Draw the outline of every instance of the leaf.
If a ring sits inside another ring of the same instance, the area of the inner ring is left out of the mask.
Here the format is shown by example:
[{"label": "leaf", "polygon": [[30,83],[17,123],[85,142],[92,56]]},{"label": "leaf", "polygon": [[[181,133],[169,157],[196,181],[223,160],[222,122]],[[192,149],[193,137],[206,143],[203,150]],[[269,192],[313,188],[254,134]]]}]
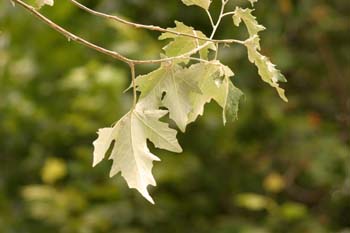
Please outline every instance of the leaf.
[{"label": "leaf", "polygon": [[266,28],[258,23],[255,16],[252,15],[253,10],[251,9],[243,9],[239,7],[236,7],[236,8],[233,15],[233,21],[236,26],[239,26],[243,20],[247,28],[248,32],[250,36],[251,37],[258,34],[261,31],[265,30]]},{"label": "leaf", "polygon": [[206,10],[208,10],[211,3],[211,0],[182,0],[183,3],[188,6],[195,5],[200,7]]},{"label": "leaf", "polygon": [[[195,92],[199,93],[201,92],[195,80],[188,76],[188,72],[185,69],[178,65],[169,63],[163,63],[160,68],[146,75],[140,76],[136,79],[137,90],[141,92],[140,99],[140,105],[147,109],[158,109],[158,107],[163,106],[169,109],[171,119],[173,119],[180,129],[181,131],[185,131],[188,120],[188,115],[191,110],[191,104],[189,98],[190,93]],[[166,95],[163,97],[163,92]]]},{"label": "leaf", "polygon": [[239,89],[234,86],[230,79],[230,77],[234,75],[230,68],[221,64],[217,61],[214,61],[210,63],[199,63],[191,66],[186,72],[191,72],[193,78],[197,81],[202,93],[191,93],[190,100],[193,107],[189,115],[189,123],[195,121],[198,116],[203,114],[205,104],[210,102],[213,98],[223,109],[223,120],[225,125],[228,118],[229,119],[233,120],[237,118],[238,107],[239,105],[239,101],[243,94]]},{"label": "leaf", "polygon": [[[285,82],[287,81],[281,72],[275,68],[276,66],[265,56],[260,53],[260,39],[258,35],[259,31],[265,30],[265,26],[259,25],[256,19],[252,14],[253,10],[249,9],[243,9],[236,6],[233,17],[234,24],[238,27],[243,20],[249,32],[250,38],[245,41],[245,45],[248,50],[248,56],[249,60],[257,66],[260,77],[261,76],[262,80],[268,83],[277,90],[278,94],[284,101],[289,102],[285,95],[285,91],[281,88],[279,86],[278,82]],[[253,0],[252,4],[257,1]]]},{"label": "leaf", "polygon": [[279,83],[277,82],[285,82],[287,81],[283,74],[278,70],[274,67],[276,67],[267,57],[263,55],[259,52],[260,48],[260,38],[256,35],[246,40],[245,43],[244,43],[248,50],[248,57],[250,62],[255,64],[258,68],[258,72],[264,82],[268,83],[268,84],[276,89],[280,97],[286,102],[288,102],[288,100],[286,96],[285,95],[285,90],[279,87]]},{"label": "leaf", "polygon": [[175,152],[183,152],[176,138],[177,131],[171,128],[165,123],[158,120],[169,112],[162,110],[153,110],[145,111],[136,106],[136,108],[128,113],[112,128],[104,128],[99,130],[97,139],[94,143],[94,161],[93,165],[96,166],[104,157],[113,141],[115,141],[110,157],[114,161],[110,173],[111,177],[120,172],[125,179],[129,187],[137,189],[147,200],[154,204],[154,202],[147,190],[147,185],[157,185],[152,174],[153,161],[159,161],[159,158],[150,152],[147,146],[147,138],[153,143],[155,147]]},{"label": "leaf", "polygon": [[54,4],[54,0],[36,0],[36,4],[39,9],[45,5],[53,6]]},{"label": "leaf", "polygon": [[[208,42],[206,41],[197,39],[166,32],[161,34],[159,38],[161,40],[170,39],[174,39],[170,43],[163,48],[167,57],[172,57],[182,55],[194,50],[198,47]],[[188,34],[193,35],[200,38],[208,39],[205,34],[200,31],[194,30],[194,28],[187,26],[181,22],[175,21],[176,27],[174,28],[168,28],[168,30],[176,31],[176,32]],[[202,59],[206,59],[210,49],[216,51],[216,46],[211,42],[209,45],[201,49],[199,52]],[[189,59],[182,59],[177,62],[183,62],[187,64],[189,61]]]},{"label": "leaf", "polygon": [[257,66],[259,74],[263,80],[268,83],[277,90],[278,94],[284,101],[288,101],[285,95],[285,91],[279,87],[278,81],[285,82],[287,81],[280,71],[276,69],[274,64],[265,56],[264,56],[259,52],[260,48],[260,39],[258,35],[259,32],[265,29],[265,26],[259,25],[256,19],[252,14],[253,10],[249,9],[243,9],[236,6],[233,17],[234,24],[238,27],[243,20],[247,28],[250,38],[245,41],[245,44],[248,50],[248,56],[249,60]]}]

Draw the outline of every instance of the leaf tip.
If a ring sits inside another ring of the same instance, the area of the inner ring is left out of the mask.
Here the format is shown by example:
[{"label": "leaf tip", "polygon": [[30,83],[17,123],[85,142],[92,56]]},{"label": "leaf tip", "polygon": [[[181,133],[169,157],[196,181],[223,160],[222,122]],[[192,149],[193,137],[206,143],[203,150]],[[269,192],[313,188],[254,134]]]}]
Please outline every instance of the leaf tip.
[{"label": "leaf tip", "polygon": [[145,198],[153,205],[155,205],[155,203],[152,197],[150,195],[149,198]]},{"label": "leaf tip", "polygon": [[[147,187],[142,187],[141,189],[137,188],[136,188],[144,198],[152,204],[155,205],[155,203],[153,199],[150,195],[147,189]],[[155,184],[154,186],[156,186]]]}]

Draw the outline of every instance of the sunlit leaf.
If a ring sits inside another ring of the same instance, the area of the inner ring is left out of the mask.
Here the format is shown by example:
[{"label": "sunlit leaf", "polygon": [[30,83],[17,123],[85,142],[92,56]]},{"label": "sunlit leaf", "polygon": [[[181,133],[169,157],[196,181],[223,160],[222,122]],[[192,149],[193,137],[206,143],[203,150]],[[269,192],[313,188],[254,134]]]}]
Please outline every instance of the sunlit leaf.
[{"label": "sunlit leaf", "polygon": [[157,185],[152,174],[153,161],[159,161],[159,158],[150,152],[147,146],[147,139],[153,143],[155,147],[175,152],[181,152],[182,150],[176,139],[176,131],[169,128],[167,124],[158,120],[169,112],[162,110],[143,110],[136,107],[123,117],[113,128],[106,128],[100,129],[98,133],[99,137],[94,143],[94,165],[97,165],[104,157],[113,141],[115,141],[110,157],[114,161],[109,176],[113,176],[120,172],[125,179],[129,187],[137,189],[146,199],[152,203],[154,202],[147,189],[147,185]]},{"label": "sunlit leaf", "polygon": [[247,47],[248,51],[248,57],[250,62],[255,64],[258,69],[258,72],[264,82],[268,83],[268,84],[276,89],[279,95],[284,101],[288,102],[288,100],[286,96],[285,95],[285,90],[280,87],[278,82],[285,82],[287,81],[283,74],[278,70],[274,67],[276,67],[267,57],[263,55],[259,52],[260,48],[260,44],[259,42],[260,38],[256,35],[252,37],[245,41],[245,46]]},{"label": "sunlit leaf", "polygon": [[257,22],[256,17],[252,15],[253,10],[251,9],[243,9],[239,7],[236,7],[233,16],[234,25],[239,26],[242,21],[244,22],[246,26],[249,33],[250,37],[256,35],[261,31],[265,30],[265,27],[261,25]]}]

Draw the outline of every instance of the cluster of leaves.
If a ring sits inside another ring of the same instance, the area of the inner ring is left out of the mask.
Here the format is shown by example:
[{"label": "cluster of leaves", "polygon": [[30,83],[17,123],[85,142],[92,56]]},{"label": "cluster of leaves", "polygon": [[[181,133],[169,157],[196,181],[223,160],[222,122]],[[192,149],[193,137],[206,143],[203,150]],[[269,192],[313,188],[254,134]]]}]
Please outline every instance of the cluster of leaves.
[{"label": "cluster of leaves", "polygon": [[[147,145],[147,140],[151,141],[155,147],[178,153],[183,151],[176,138],[177,131],[169,127],[167,123],[162,122],[161,118],[169,113],[169,118],[174,121],[180,130],[184,133],[188,124],[195,121],[204,111],[205,104],[214,100],[223,110],[223,123],[237,119],[240,99],[243,95],[242,91],[235,86],[230,78],[235,75],[232,70],[217,60],[219,45],[212,40],[222,18],[226,15],[232,15],[234,25],[239,26],[243,21],[250,37],[241,43],[247,47],[249,61],[257,66],[259,74],[264,82],[275,88],[282,99],[287,102],[284,90],[279,86],[279,82],[286,82],[285,78],[270,60],[260,53],[260,38],[258,33],[266,28],[257,22],[256,17],[252,15],[253,9],[237,7],[233,12],[224,12],[225,6],[230,0],[222,0],[222,7],[217,24],[213,22],[209,11],[211,0],[181,0],[186,5],[200,7],[208,13],[213,27],[212,35],[208,37],[202,32],[175,20],[176,26],[161,34],[158,40],[171,40],[163,49],[165,53],[160,56],[166,58],[159,68],[150,73],[136,78],[132,69],[132,87],[134,91],[134,104],[130,111],[116,123],[113,127],[103,128],[98,131],[98,138],[94,142],[94,166],[101,162],[108,152],[113,143],[112,150],[109,157],[114,162],[109,176],[113,176],[121,172],[129,187],[137,189],[149,202],[154,203],[147,189],[148,184],[155,186],[156,182],[152,174],[153,161],[159,161],[158,157],[151,153]],[[36,5],[40,8],[45,5],[54,5],[53,0],[38,0]],[[258,0],[249,0],[252,6]],[[136,92],[140,93],[138,99]]]},{"label": "cluster of leaves", "polygon": [[[155,147],[178,153],[183,151],[176,138],[177,131],[160,120],[169,113],[169,118],[174,121],[179,129],[184,133],[188,124],[195,121],[204,111],[205,104],[214,100],[223,110],[223,123],[237,119],[240,99],[243,95],[242,91],[235,86],[231,79],[235,74],[229,67],[221,63],[217,58],[219,43],[213,39],[223,17],[232,15],[233,25],[238,26],[244,21],[249,37],[245,41],[231,40],[244,45],[247,49],[249,61],[255,64],[263,81],[276,89],[279,95],[284,101],[288,101],[283,89],[279,86],[279,82],[286,82],[285,78],[270,60],[260,52],[260,40],[259,33],[266,28],[260,25],[252,13],[254,9],[237,7],[233,12],[225,12],[225,7],[229,0],[223,0],[220,14],[215,24],[210,12],[211,0],[181,0],[186,5],[199,7],[206,11],[209,16],[213,29],[210,37],[192,27],[181,22],[175,21],[175,27],[166,29],[158,39],[171,41],[163,49],[165,53],[160,56],[164,59],[161,63],[159,68],[145,75],[135,77],[135,64],[126,59],[123,61],[129,64],[132,70],[132,83],[130,87],[134,90],[134,103],[130,111],[116,123],[113,127],[103,128],[98,131],[98,137],[94,142],[94,166],[101,162],[112,146],[109,158],[113,160],[113,165],[110,173],[110,177],[120,172],[127,182],[129,187],[137,189],[149,202],[154,203],[147,189],[148,185],[157,185],[152,174],[153,161],[159,161],[158,157],[151,153],[147,145],[147,140],[151,141]],[[36,4],[39,9],[45,5],[54,5],[53,0],[37,0]],[[254,8],[256,0],[248,0]],[[139,91],[139,98],[136,97]]]},{"label": "cluster of leaves", "polygon": [[[205,104],[213,100],[223,109],[223,122],[236,119],[240,100],[243,94],[233,83],[231,79],[234,75],[233,71],[218,60],[209,58],[211,51],[216,52],[220,47],[215,43],[166,32],[158,38],[162,40],[170,39],[170,43],[163,48],[166,58],[175,58],[198,49],[199,62],[191,63],[191,57],[175,59],[165,62],[156,70],[148,74],[137,77],[135,81],[134,86],[140,94],[138,101],[128,113],[112,127],[100,129],[98,138],[94,143],[95,148],[94,155],[94,166],[101,162],[114,140],[115,142],[109,158],[113,160],[113,165],[110,173],[110,177],[120,172],[127,182],[129,187],[137,189],[149,202],[154,203],[147,190],[148,185],[157,185],[151,172],[154,160],[159,162],[159,158],[150,152],[147,146],[147,140],[151,141],[155,147],[175,152],[181,152],[182,150],[176,139],[176,131],[159,120],[169,112],[169,118],[174,121],[180,130],[184,133],[188,124],[195,121],[203,113]],[[276,88],[282,99],[287,101],[283,89],[279,87],[278,81],[286,81],[284,77],[267,58],[259,52],[260,48],[258,32],[265,29],[263,26],[259,25],[252,13],[253,10],[237,7],[233,13],[233,22],[237,27],[243,20],[249,33],[249,38],[244,43],[248,50],[249,60],[256,65],[263,80]],[[193,35],[202,38],[209,39],[204,33],[182,23],[175,21],[176,27],[169,30]],[[188,6],[195,5],[208,11],[211,1],[207,0],[182,0]]]}]

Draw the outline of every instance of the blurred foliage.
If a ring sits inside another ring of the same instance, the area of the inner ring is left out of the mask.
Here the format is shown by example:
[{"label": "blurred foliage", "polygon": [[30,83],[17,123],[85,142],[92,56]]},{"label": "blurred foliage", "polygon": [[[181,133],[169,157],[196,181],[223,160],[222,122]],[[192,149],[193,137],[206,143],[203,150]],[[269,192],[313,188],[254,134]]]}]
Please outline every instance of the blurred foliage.
[{"label": "blurred foliage", "polygon": [[[98,128],[112,124],[130,107],[130,95],[122,92],[130,84],[127,66],[68,41],[19,8],[13,8],[9,1],[0,1],[0,233],[38,233],[50,231],[64,233],[164,233],[168,232],[263,233],[271,232],[296,233],[350,232],[350,109],[350,0],[265,0],[259,2],[255,13],[268,30],[262,33],[263,49],[288,77],[289,82],[285,85],[290,102],[286,104],[281,101],[272,89],[259,80],[256,70],[247,60],[245,49],[237,45],[223,50],[219,55],[236,73],[235,82],[246,94],[246,99],[242,105],[238,121],[223,128],[219,111],[215,105],[206,106],[206,116],[190,126],[187,133],[179,138],[185,152],[179,155],[159,151],[162,162],[156,164],[154,171],[159,186],[151,189],[157,205],[152,206],[133,190],[129,190],[121,177],[108,178],[109,161],[92,170],[92,142],[96,137],[95,132]],[[129,56],[141,58],[156,57],[163,45],[156,41],[157,34],[133,29],[97,18],[82,12],[67,1],[57,1],[55,8],[44,7],[43,12],[62,25],[94,42],[120,51]],[[163,26],[174,26],[173,20],[178,19],[205,32],[209,32],[209,23],[204,13],[194,7],[185,7],[178,1],[144,0],[90,0],[85,2],[88,6],[105,12],[119,14],[138,22]],[[232,27],[231,19],[226,19],[218,38],[234,37],[243,38],[245,32]],[[137,70],[141,73],[149,71],[151,67],[144,66]],[[214,11],[219,7],[218,1],[214,1]]]}]

